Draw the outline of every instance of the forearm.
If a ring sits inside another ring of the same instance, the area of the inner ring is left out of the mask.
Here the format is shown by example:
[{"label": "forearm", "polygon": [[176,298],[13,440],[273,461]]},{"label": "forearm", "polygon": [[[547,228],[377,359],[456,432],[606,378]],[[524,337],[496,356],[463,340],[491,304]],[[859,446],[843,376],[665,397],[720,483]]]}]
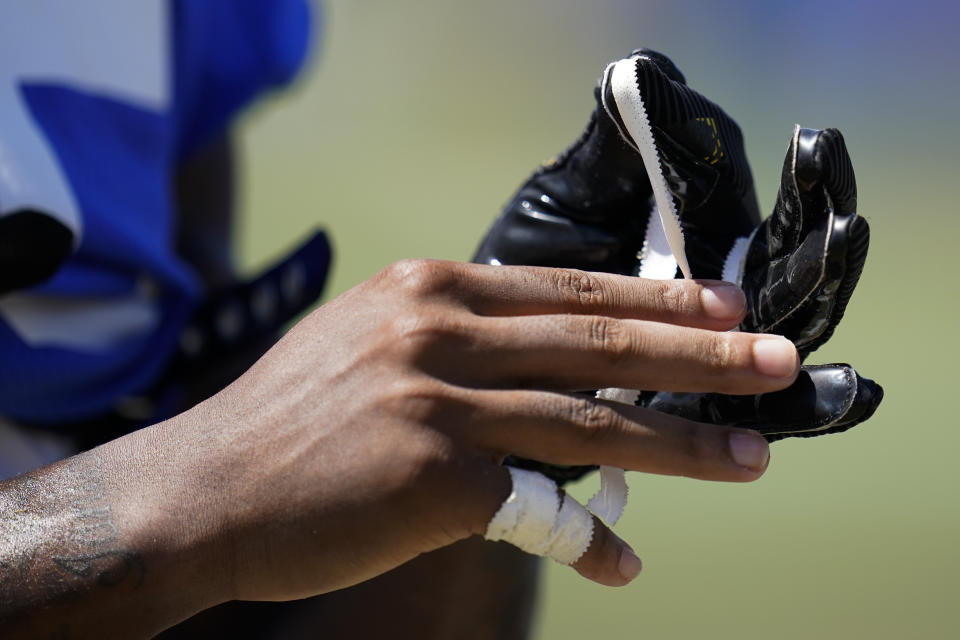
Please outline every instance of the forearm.
[{"label": "forearm", "polygon": [[126,436],[85,453],[0,484],[0,635],[10,632],[28,636],[85,637],[146,637],[222,600],[215,539],[219,530],[203,492],[196,489],[207,478],[194,474],[196,449],[177,441],[184,432],[183,425],[175,420]]}]

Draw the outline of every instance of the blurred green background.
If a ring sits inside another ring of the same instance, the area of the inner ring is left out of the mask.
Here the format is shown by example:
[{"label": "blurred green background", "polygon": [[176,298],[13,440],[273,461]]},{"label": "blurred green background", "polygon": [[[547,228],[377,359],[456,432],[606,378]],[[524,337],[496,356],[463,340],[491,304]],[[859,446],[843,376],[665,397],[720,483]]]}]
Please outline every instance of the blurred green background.
[{"label": "blurred green background", "polygon": [[[630,587],[616,590],[600,587],[555,564],[547,565],[536,638],[581,638],[591,635],[667,638],[960,637],[960,528],[954,371],[958,349],[957,242],[956,189],[960,45],[954,32],[960,10],[945,2],[692,2],[605,0],[446,2],[439,0],[336,0],[325,5],[321,40],[297,88],[256,108],[242,126],[244,217],[239,242],[246,267],[261,265],[317,223],[330,229],[336,246],[336,266],[328,298],[351,287],[394,260],[416,256],[466,260],[500,207],[535,166],[578,136],[592,108],[592,89],[605,64],[639,46],[658,48],[677,61],[693,86],[725,107],[743,127],[763,210],[773,204],[782,159],[794,122],[817,128],[836,126],[844,132],[858,173],[860,213],[870,221],[873,241],[865,273],[839,332],[811,361],[847,361],[886,386],[886,400],[872,421],[842,436],[776,443],[766,477],[751,485],[724,485],[630,473],[632,499],[618,531],[645,560],[645,572]],[[593,490],[588,481],[573,491],[583,498]]]}]

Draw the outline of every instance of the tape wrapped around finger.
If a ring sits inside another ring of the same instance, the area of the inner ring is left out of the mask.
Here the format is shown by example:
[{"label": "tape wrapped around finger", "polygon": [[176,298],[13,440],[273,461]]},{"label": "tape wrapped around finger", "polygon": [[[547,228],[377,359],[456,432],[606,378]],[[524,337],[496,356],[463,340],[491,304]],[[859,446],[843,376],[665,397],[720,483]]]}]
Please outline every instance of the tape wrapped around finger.
[{"label": "tape wrapped around finger", "polygon": [[493,541],[503,540],[531,554],[549,557],[563,564],[570,565],[576,562],[588,548],[593,536],[593,518],[585,508],[564,492],[560,491],[554,482],[540,473],[508,467],[511,477],[512,491],[489,523],[484,538]]}]

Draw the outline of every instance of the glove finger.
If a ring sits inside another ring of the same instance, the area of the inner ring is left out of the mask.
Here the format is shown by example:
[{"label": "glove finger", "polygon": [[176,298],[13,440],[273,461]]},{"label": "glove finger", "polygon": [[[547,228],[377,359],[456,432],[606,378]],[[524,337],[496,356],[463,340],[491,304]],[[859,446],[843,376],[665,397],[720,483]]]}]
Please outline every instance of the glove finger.
[{"label": "glove finger", "polygon": [[[830,338],[839,323],[863,269],[869,244],[869,225],[856,214],[857,194],[853,167],[841,133],[833,128],[818,132],[801,130],[797,157],[796,180],[800,187],[804,227],[801,233],[810,233],[804,238],[800,249],[788,258],[787,273],[795,275],[790,287],[797,292],[811,291],[812,295],[806,305],[780,326],[778,330],[794,339],[804,358]],[[819,260],[814,255],[814,247],[822,247],[822,255]],[[815,266],[820,270],[820,278],[816,279]]]},{"label": "glove finger", "polygon": [[749,396],[734,396],[715,394],[685,394],[658,392],[641,399],[641,404],[647,408],[698,421],[748,428],[758,431],[770,442],[791,436],[805,437],[842,432],[869,419],[883,400],[883,388],[874,381],[862,376],[847,364],[803,366],[797,380],[789,387],[779,391]]},{"label": "glove finger", "polygon": [[883,389],[878,383],[861,375],[849,365],[843,364],[807,366],[802,376],[789,388],[778,392],[767,394],[758,399],[757,412],[763,423],[758,429],[770,442],[787,437],[808,437],[845,431],[869,419],[874,413],[883,399]]},{"label": "glove finger", "polygon": [[748,314],[741,328],[748,331],[775,332],[792,339],[804,357],[824,343],[832,334],[841,318],[864,265],[869,241],[869,228],[866,221],[856,215],[856,185],[852,166],[841,133],[834,129],[820,131],[796,127],[785,160],[780,189],[773,214],[761,226],[749,249],[743,283],[748,302]]},{"label": "glove finger", "polygon": [[[636,60],[637,85],[644,99],[646,112],[660,156],[664,176],[677,203],[678,213],[684,223],[692,222],[718,227],[743,227],[737,231],[749,231],[757,220],[738,217],[727,211],[720,217],[712,207],[697,214],[721,182],[742,196],[752,189],[752,176],[746,159],[742,133],[736,122],[718,105],[684,84],[671,78],[671,70],[661,59],[642,53]],[[605,96],[604,104],[613,120],[618,120],[616,101]],[[711,220],[699,220],[706,214]]]},{"label": "glove finger", "polygon": [[801,244],[806,235],[813,231],[829,213],[831,206],[835,214],[848,215],[856,210],[857,193],[853,168],[842,134],[836,129],[815,130],[802,128],[796,125],[785,158],[781,174],[781,181],[773,213],[763,226],[760,240],[766,241],[756,245],[766,250],[753,252],[752,260],[748,260],[748,267],[759,266],[770,260],[784,257]]},{"label": "glove finger", "polygon": [[815,171],[815,179],[821,183],[829,198],[834,213],[838,215],[849,215],[857,210],[857,190],[854,169],[841,132],[833,127],[818,132],[811,154],[812,158],[812,166]]},{"label": "glove finger", "polygon": [[802,130],[798,125],[794,128],[782,167],[780,184],[772,214],[765,220],[756,234],[747,258],[746,268],[748,273],[755,270],[764,268],[767,264],[784,258],[800,244],[804,213],[795,171],[799,146],[800,135]]},{"label": "glove finger", "polygon": [[[810,234],[804,244],[786,261],[786,286],[770,288],[770,297],[766,302],[771,318],[776,308],[787,308],[788,302],[775,300],[777,289],[781,298],[798,297],[797,292],[807,289],[811,291],[797,310],[780,322],[769,328],[791,339],[798,348],[802,359],[827,342],[840,322],[864,267],[869,245],[869,224],[855,213],[845,216],[830,215],[830,232],[818,231]],[[817,249],[820,242],[825,249]]]},{"label": "glove finger", "polygon": [[[635,64],[636,89],[641,94],[644,107],[643,120],[648,121],[657,152],[658,171],[673,201],[685,239],[687,256],[694,276],[700,278],[720,278],[726,253],[737,237],[747,236],[760,221],[752,177],[746,157],[741,130],[734,120],[716,104],[684,84],[677,68],[655,52],[640,51],[636,57],[615,64]],[[633,146],[638,145],[622,123],[627,115],[620,110],[633,108],[629,95],[622,99],[613,87],[614,82],[604,80],[603,103],[609,117],[617,122],[622,134]]]}]

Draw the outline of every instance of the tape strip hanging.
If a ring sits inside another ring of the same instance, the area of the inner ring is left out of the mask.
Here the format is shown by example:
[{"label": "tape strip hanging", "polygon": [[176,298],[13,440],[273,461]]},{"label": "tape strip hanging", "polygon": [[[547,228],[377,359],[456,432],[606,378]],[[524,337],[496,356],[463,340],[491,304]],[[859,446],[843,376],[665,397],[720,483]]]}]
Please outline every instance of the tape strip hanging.
[{"label": "tape strip hanging", "polygon": [[[586,505],[587,509],[613,527],[622,515],[628,500],[629,489],[627,484],[624,469],[601,464],[600,471],[600,488],[589,500]],[[634,406],[639,396],[639,391],[620,388],[599,389],[596,394],[596,398]]]},{"label": "tape strip hanging", "polygon": [[721,279],[741,286],[746,257],[753,235],[742,237],[735,240],[725,259],[722,272]]},{"label": "tape strip hanging", "polygon": [[588,501],[586,507],[591,512],[611,526],[615,525],[622,515],[629,497],[629,489],[626,481],[625,470],[621,468],[605,465],[600,465],[600,488]]},{"label": "tape strip hanging", "polygon": [[672,253],[685,278],[691,278],[691,272],[685,253],[685,243],[678,214],[667,184],[662,172],[659,155],[647,115],[636,72],[636,57],[616,62],[610,76],[611,88],[623,123],[641,156],[651,185],[662,225]]},{"label": "tape strip hanging", "polygon": [[[605,72],[604,81],[609,78],[617,109],[623,121],[629,142],[640,154],[653,190],[654,202],[649,212],[644,244],[639,254],[639,277],[658,279],[674,279],[678,266],[685,278],[691,278],[692,274],[685,253],[685,240],[676,207],[663,174],[656,146],[637,78],[635,57],[615,62],[609,74]],[[587,502],[587,508],[610,525],[615,524],[622,515],[628,499],[629,490],[623,469],[604,465],[600,469],[600,490]],[[640,391],[626,389],[610,388],[597,391],[596,398],[635,405]]]}]

